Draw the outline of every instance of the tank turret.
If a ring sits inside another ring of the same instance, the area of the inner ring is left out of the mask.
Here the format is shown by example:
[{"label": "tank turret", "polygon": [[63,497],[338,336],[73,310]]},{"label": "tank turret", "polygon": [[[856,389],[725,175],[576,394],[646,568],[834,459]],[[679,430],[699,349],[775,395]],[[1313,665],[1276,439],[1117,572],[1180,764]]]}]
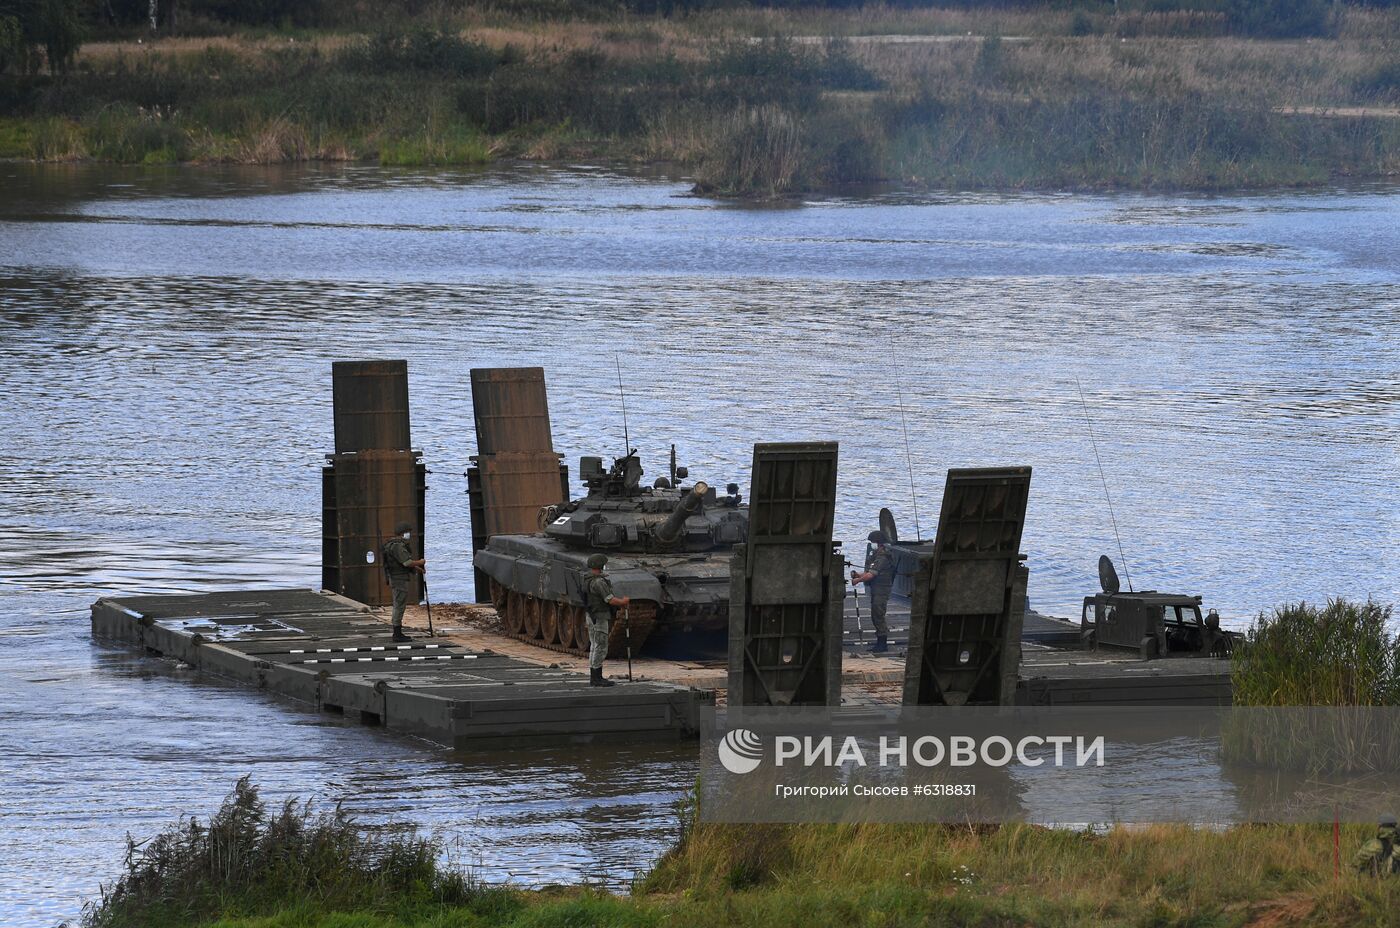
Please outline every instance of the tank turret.
[{"label": "tank turret", "polygon": [[[541,510],[537,535],[495,535],[476,556],[475,565],[491,578],[491,595],[507,631],[525,641],[580,654],[587,649],[582,580],[588,555],[598,552],[609,554],[608,574],[618,595],[633,599],[627,614],[633,647],[638,649],[653,626],[672,630],[719,629],[727,626],[730,549],[747,538],[748,515],[737,485],[730,482],[723,497],[703,480],[684,487],[689,471],[672,463],[670,475],[643,486],[643,467],[634,449],[604,470],[601,457],[584,456],[578,472],[588,491],[585,496]],[[613,637],[619,637],[622,623],[614,623]]]}]

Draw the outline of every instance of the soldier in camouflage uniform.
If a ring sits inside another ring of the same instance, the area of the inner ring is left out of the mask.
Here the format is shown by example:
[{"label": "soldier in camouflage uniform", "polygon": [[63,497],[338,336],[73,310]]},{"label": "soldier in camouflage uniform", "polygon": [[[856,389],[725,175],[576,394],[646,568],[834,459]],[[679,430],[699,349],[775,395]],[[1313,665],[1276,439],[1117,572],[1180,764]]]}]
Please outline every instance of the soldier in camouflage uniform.
[{"label": "soldier in camouflage uniform", "polygon": [[425,573],[426,559],[420,558],[414,559],[409,539],[412,528],[409,522],[401,521],[395,527],[396,534],[385,541],[381,549],[381,558],[393,595],[392,627],[393,631],[392,640],[396,642],[405,642],[411,639],[402,631],[402,621],[408,598],[413,573]]},{"label": "soldier in camouflage uniform", "polygon": [[1359,873],[1379,876],[1400,873],[1400,856],[1397,856],[1395,844],[1397,825],[1395,817],[1389,816],[1380,821],[1376,837],[1369,840],[1358,850],[1353,860],[1354,867]]},{"label": "soldier in camouflage uniform", "polygon": [[613,682],[603,677],[603,663],[608,648],[609,626],[612,616],[612,607],[629,605],[630,597],[614,597],[611,581],[602,574],[608,558],[599,552],[588,557],[587,564],[591,572],[585,584],[586,606],[590,645],[589,658],[591,686],[614,686]]},{"label": "soldier in camouflage uniform", "polygon": [[870,650],[876,654],[888,651],[888,627],[886,619],[886,610],[895,577],[895,570],[892,556],[886,546],[888,541],[884,532],[877,530],[869,533],[868,540],[876,546],[868,564],[867,570],[863,572],[851,571],[852,583],[865,583],[871,599],[871,616],[877,638],[876,643]]}]

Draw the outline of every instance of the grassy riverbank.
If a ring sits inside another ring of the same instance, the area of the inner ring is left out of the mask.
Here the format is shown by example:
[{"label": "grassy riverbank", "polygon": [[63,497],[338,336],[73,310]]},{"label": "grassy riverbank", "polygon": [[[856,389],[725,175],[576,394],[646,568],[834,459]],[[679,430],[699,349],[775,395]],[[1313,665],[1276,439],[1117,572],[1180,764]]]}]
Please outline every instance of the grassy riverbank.
[{"label": "grassy riverbank", "polygon": [[[189,926],[228,928],[470,928],[499,925],[526,928],[709,928],[716,925],[776,928],[947,926],[986,928],[1243,928],[1400,926],[1400,879],[1358,876],[1349,865],[1353,852],[1375,832],[1372,825],[1343,825],[1336,850],[1330,825],[1257,825],[1222,828],[1180,826],[1122,827],[1098,833],[1024,825],[720,825],[695,822],[693,803],[680,812],[675,845],[625,896],[577,886],[531,891],[481,885],[447,863],[440,847],[407,831],[363,828],[335,812],[315,814],[293,803],[270,813],[245,779],[206,825],[183,820],[142,845],[130,845],[125,873],[84,916],[86,928]],[[1252,705],[1394,705],[1399,698],[1400,642],[1388,629],[1390,606],[1336,600],[1320,608],[1298,603],[1259,617],[1237,657],[1236,686],[1246,688],[1242,701]],[[1191,792],[1214,784],[1167,781],[1161,787],[1181,791],[1188,810]],[[1311,680],[1312,689],[1290,689],[1295,678]]]},{"label": "grassy riverbank", "polygon": [[[934,825],[790,826],[695,826],[628,897],[574,887],[533,892],[487,887],[433,864],[428,843],[404,836],[391,839],[346,823],[298,829],[295,814],[249,818],[249,792],[243,786],[202,834],[186,825],[169,830],[149,863],[137,852],[129,875],[86,920],[90,928],[209,926],[228,928],[457,928],[488,925],[573,928],[584,926],[752,926],[756,928],[875,926],[1110,926],[1204,928],[1257,925],[1394,926],[1400,906],[1400,881],[1334,875],[1329,826],[1255,826],[1221,831],[1163,826],[1094,835],[1024,826],[966,828]],[[1341,833],[1346,857],[1370,834],[1370,829],[1348,826]]]},{"label": "grassy riverbank", "polygon": [[1217,14],[1088,13],[1046,9],[938,10],[871,6],[856,10],[716,10],[675,18],[632,15],[547,19],[472,9],[364,32],[265,29],[151,41],[98,41],[84,45],[68,74],[0,77],[0,157],[140,163],[366,160],[395,165],[472,164],[507,158],[673,163],[715,192],[762,196],[853,183],[888,182],[911,187],[1102,187],[1211,189],[1324,183],[1340,177],[1382,177],[1400,172],[1400,10],[1339,7],[1326,38],[1267,40],[1227,35]]}]

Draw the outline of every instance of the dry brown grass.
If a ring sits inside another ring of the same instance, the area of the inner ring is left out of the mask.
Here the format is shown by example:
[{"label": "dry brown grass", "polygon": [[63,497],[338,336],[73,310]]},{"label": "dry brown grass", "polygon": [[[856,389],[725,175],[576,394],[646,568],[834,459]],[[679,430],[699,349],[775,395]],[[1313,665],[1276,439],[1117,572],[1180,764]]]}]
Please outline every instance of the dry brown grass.
[{"label": "dry brown grass", "polygon": [[1094,36],[1086,37],[1050,37],[1001,43],[1002,66],[992,80],[976,71],[980,41],[917,43],[852,42],[852,55],[897,90],[911,92],[928,90],[944,97],[985,92],[992,85],[1039,99],[1063,98],[1107,88],[1139,98],[1177,98],[1184,95],[1244,99],[1277,107],[1303,107],[1363,105],[1369,100],[1357,90],[1357,83],[1391,52],[1390,42],[1352,39],[1276,42],[1231,38],[1201,39],[1133,39]]},{"label": "dry brown grass", "polygon": [[680,111],[669,111],[650,121],[639,153],[645,160],[656,162],[698,163],[712,144],[715,134],[712,124],[714,118],[709,114]]},{"label": "dry brown grass", "polygon": [[335,51],[345,47],[359,38],[353,35],[332,33],[321,33],[308,38],[300,38],[281,36],[248,36],[236,35],[201,37],[164,37],[147,40],[100,41],[84,44],[78,54],[77,62],[97,66],[107,65],[119,57],[130,60],[155,59],[177,62],[193,59],[215,49],[247,58],[255,58],[272,50],[291,46],[314,47],[323,52]]},{"label": "dry brown grass", "polygon": [[981,36],[994,34],[1005,36],[1064,34],[1069,31],[1071,14],[1064,10],[1019,10],[1000,8],[913,8],[872,4],[852,10],[804,8],[800,9],[754,8],[704,12],[691,17],[692,28],[699,32],[720,35],[905,35]]},{"label": "dry brown grass", "polygon": [[269,164],[306,161],[319,154],[311,143],[304,128],[283,117],[278,117],[264,124],[241,143],[237,158],[240,163]]},{"label": "dry brown grass", "polygon": [[[855,9],[770,8],[720,9],[695,14],[686,21],[694,31],[712,35],[753,35],[860,36],[894,35],[1038,37],[1070,35],[1074,19],[1073,11],[1047,7],[1009,8],[994,6],[963,8],[937,8],[871,4]],[[1155,12],[1125,10],[1116,14],[1095,17],[1094,22],[1115,35],[1163,37],[1197,33],[1203,29],[1224,28],[1220,14],[1185,11]],[[1337,18],[1337,37],[1357,39],[1400,38],[1400,9],[1381,9],[1347,5],[1340,8]]]},{"label": "dry brown grass", "polygon": [[[758,8],[708,11],[682,19],[636,17],[604,22],[581,20],[529,20],[477,7],[446,17],[463,36],[499,50],[510,45],[532,56],[557,60],[580,51],[618,62],[638,62],[673,56],[683,62],[698,62],[710,55],[714,41],[762,35],[853,36],[852,54],[899,92],[932,89],[942,96],[985,91],[989,79],[972,68],[983,35],[1002,35],[1005,65],[995,81],[1018,93],[1048,100],[1108,86],[1140,97],[1191,95],[1246,97],[1274,107],[1340,107],[1373,104],[1353,88],[1381,62],[1400,58],[1400,10],[1343,7],[1337,38],[1325,40],[1257,40],[1229,37],[1181,38],[1102,35],[1070,37],[1070,11],[1045,9],[918,9],[874,5],[852,10]],[[116,58],[181,60],[196,57],[213,48],[249,59],[296,42],[330,53],[360,39],[352,34],[324,33],[308,38],[230,36],[93,43],[83,46],[79,60],[98,67]],[[1132,14],[1163,17],[1176,14]]]}]

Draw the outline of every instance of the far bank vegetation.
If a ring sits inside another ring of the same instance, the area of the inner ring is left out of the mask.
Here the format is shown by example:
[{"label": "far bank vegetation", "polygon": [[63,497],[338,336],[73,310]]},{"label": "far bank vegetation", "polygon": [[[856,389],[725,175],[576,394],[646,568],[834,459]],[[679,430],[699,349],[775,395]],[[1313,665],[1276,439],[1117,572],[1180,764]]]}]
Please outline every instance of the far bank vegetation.
[{"label": "far bank vegetation", "polygon": [[705,192],[766,197],[858,184],[887,183],[916,188],[1063,188],[1212,189],[1311,184],[1400,174],[1400,8],[1278,0],[1202,0],[1195,6],[1134,2],[950,6],[595,6],[539,2],[498,5],[258,3],[0,0],[0,157],[133,163],[375,161],[388,165],[463,165],[508,158],[669,163],[693,174]]}]

